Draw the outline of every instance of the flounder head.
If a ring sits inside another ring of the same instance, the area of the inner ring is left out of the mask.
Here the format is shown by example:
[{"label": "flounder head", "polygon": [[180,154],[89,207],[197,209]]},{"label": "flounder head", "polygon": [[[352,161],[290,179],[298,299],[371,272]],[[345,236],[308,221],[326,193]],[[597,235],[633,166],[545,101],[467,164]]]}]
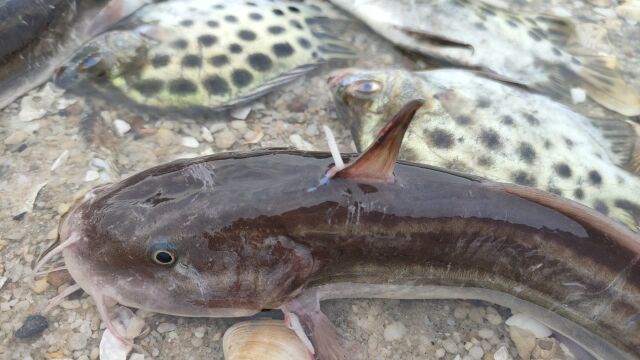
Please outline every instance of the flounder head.
[{"label": "flounder head", "polygon": [[56,85],[64,89],[71,88],[78,84],[93,85],[104,85],[117,78],[122,74],[142,66],[147,54],[147,44],[149,40],[137,32],[111,31],[98,36],[83,46],[62,66],[55,71],[53,80]]}]

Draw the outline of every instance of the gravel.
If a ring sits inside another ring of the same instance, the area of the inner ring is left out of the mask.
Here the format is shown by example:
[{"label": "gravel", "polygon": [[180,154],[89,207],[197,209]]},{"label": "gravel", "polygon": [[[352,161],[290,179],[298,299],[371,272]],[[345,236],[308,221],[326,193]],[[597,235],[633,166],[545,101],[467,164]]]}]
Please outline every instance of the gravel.
[{"label": "gravel", "polygon": [[49,325],[48,320],[44,316],[40,315],[31,315],[26,318],[23,323],[21,327],[15,331],[15,336],[21,339],[34,337],[40,335],[43,331],[47,329]]}]

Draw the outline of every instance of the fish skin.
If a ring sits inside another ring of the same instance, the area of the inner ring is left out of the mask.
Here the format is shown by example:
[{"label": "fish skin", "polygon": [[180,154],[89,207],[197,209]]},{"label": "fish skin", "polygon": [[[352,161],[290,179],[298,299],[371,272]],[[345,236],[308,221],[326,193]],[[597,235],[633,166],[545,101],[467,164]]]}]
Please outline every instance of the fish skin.
[{"label": "fish skin", "polygon": [[[186,316],[246,316],[264,309],[282,308],[297,315],[306,327],[315,331],[311,338],[319,359],[339,359],[341,352],[331,326],[314,303],[319,299],[351,297],[350,289],[364,289],[357,297],[421,298],[420,285],[461,289],[489,288],[554,311],[575,324],[561,331],[575,337],[583,327],[607,340],[577,339],[604,359],[631,359],[640,355],[639,322],[633,320],[640,310],[640,238],[603,216],[576,203],[516,185],[497,184],[471,176],[411,163],[398,163],[395,183],[365,184],[340,178],[309,192],[333,162],[329,153],[267,150],[256,152],[221,154],[195,159],[181,160],[150,169],[110,186],[104,187],[70,211],[61,223],[60,238],[76,237],[82,240],[63,249],[66,266],[79,285],[95,298],[110,297],[125,305],[163,313]],[[156,264],[149,257],[159,246],[171,250],[177,259],[173,267]],[[343,155],[348,161],[356,155]]]},{"label": "fish skin", "polygon": [[[494,180],[536,187],[585,204],[623,223],[636,232],[640,227],[640,178],[617,165],[617,155],[611,151],[612,144],[590,120],[543,96],[537,95],[493,81],[464,70],[446,69],[413,73],[402,70],[369,70],[348,69],[335,77],[331,85],[338,108],[350,126],[359,150],[367,148],[390,114],[394,113],[408,98],[430,98],[430,106],[419,110],[403,143],[400,159],[462,171]],[[380,87],[379,91],[369,94],[358,94],[357,85],[370,82]],[[626,132],[633,139],[633,129]],[[628,124],[618,123],[623,130]]]},{"label": "fish skin", "polygon": [[583,87],[591,98],[603,106],[627,116],[640,115],[640,93],[625,83],[617,68],[615,58],[608,56],[581,56],[586,52],[576,46],[572,41],[575,37],[574,26],[568,19],[540,14],[524,14],[516,13],[476,0],[332,0],[333,3],[367,23],[373,30],[397,45],[423,54],[447,63],[483,71],[487,76],[523,85],[571,105],[570,88]]},{"label": "fish skin", "polygon": [[[353,56],[348,46],[336,38],[327,12],[318,6],[295,2],[258,0],[251,2],[237,1],[231,2],[202,0],[170,1],[148,4],[89,43],[75,55],[57,76],[56,83],[63,87],[83,91],[88,86],[104,91],[114,91],[135,104],[154,109],[176,109],[201,108],[221,110],[246,103],[300,77],[320,64],[333,59]],[[128,51],[136,46],[137,52]]]}]

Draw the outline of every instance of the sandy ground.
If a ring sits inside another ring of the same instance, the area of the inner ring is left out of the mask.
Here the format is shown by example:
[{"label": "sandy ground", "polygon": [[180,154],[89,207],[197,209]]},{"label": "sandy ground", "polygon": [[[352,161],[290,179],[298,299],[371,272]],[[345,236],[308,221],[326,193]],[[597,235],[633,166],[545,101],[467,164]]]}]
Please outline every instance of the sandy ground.
[{"label": "sandy ground", "polygon": [[[98,184],[115,181],[154,165],[177,159],[227,151],[247,150],[270,146],[292,146],[306,150],[328,150],[321,129],[328,124],[335,133],[342,152],[351,152],[355,150],[344,119],[338,119],[326,84],[327,74],[334,64],[260,100],[245,120],[235,120],[226,115],[205,121],[176,116],[159,117],[59,93],[48,84],[0,112],[0,196],[0,355],[1,359],[96,359],[102,330],[101,322],[93,302],[86,294],[76,293],[48,314],[49,326],[43,334],[30,339],[19,340],[13,335],[28,315],[39,313],[51,298],[69,286],[70,280],[61,272],[34,279],[28,276],[37,258],[55,238],[59,219],[76,197]],[[366,345],[372,359],[494,359],[520,358],[504,321],[510,314],[509,310],[486,304],[455,301],[415,301],[341,300],[323,303],[323,308],[342,332]],[[631,55],[640,46],[628,39],[640,39],[640,26],[617,14],[618,4],[605,1],[591,1],[599,7],[575,1],[529,3],[522,1],[511,4],[514,8],[548,11],[580,19],[579,29],[583,42],[596,51],[612,51],[622,59],[621,65],[631,83],[640,88],[640,57]],[[233,320],[183,318],[139,313],[148,332],[135,341],[147,350],[146,358],[222,359],[222,335]],[[349,65],[363,67],[401,66],[410,69],[424,69],[424,62],[415,62],[360,26],[355,25],[346,34],[365,56]],[[43,110],[39,119],[26,121],[25,107]],[[132,128],[122,135],[114,130],[125,121]],[[586,106],[587,111],[602,112],[601,108]]]}]

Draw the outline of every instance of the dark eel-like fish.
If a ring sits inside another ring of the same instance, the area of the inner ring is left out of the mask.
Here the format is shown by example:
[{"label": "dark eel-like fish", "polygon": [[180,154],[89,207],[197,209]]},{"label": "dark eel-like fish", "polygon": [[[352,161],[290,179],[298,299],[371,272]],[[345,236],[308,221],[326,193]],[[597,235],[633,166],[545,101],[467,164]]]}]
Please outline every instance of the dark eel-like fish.
[{"label": "dark eel-like fish", "polygon": [[342,155],[349,165],[337,170],[329,153],[276,150],[222,154],[173,162],[146,170],[119,183],[94,190],[64,218],[59,232],[61,243],[42,260],[62,251],[68,269],[79,285],[93,297],[108,328],[117,334],[107,315],[106,300],[151,311],[182,316],[221,317],[249,316],[265,309],[282,309],[287,320],[312,347],[319,359],[351,359],[365,356],[360,347],[341,339],[318,305],[324,299],[364,297],[407,299],[461,298],[486,300],[528,314],[587,349],[597,359],[636,359],[640,357],[640,240],[637,235],[600,214],[577,203],[532,188],[495,182],[442,169],[396,160],[403,134],[421,101],[411,101],[388,123],[372,146],[360,156]]}]

